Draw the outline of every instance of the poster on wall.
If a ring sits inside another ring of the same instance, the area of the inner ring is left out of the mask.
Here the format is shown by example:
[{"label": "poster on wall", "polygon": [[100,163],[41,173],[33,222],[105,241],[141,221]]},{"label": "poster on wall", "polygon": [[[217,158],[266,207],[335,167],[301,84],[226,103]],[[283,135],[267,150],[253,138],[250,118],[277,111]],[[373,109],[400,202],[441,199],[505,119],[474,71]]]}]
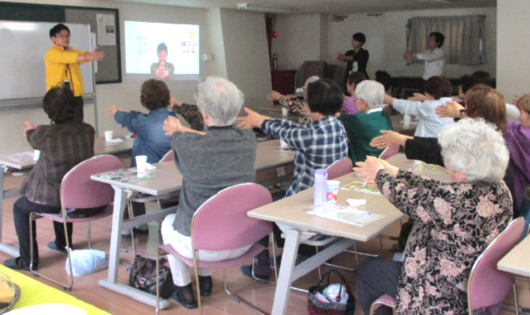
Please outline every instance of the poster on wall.
[{"label": "poster on wall", "polygon": [[96,14],[97,24],[97,31],[98,45],[105,46],[103,45],[110,46],[116,46],[116,35],[115,18],[113,14]]}]

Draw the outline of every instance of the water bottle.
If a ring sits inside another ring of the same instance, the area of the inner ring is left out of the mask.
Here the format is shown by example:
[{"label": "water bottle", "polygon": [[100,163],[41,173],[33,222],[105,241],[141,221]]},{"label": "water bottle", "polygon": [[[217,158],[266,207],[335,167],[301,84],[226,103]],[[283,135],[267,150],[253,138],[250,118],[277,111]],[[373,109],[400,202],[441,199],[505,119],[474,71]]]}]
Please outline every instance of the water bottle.
[{"label": "water bottle", "polygon": [[327,203],[327,179],[328,175],[326,169],[316,169],[314,172],[314,204],[317,205],[323,205]]}]

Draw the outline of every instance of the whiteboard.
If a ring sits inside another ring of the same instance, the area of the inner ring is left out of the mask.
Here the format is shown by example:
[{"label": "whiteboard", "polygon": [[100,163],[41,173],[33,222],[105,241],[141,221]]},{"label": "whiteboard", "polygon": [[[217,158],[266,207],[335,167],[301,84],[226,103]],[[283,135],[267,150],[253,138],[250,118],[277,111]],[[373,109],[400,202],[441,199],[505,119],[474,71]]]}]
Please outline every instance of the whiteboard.
[{"label": "whiteboard", "polygon": [[[0,103],[24,104],[24,99],[38,98],[42,99],[46,92],[46,82],[44,58],[46,53],[53,44],[49,35],[49,30],[58,23],[34,22],[0,21],[0,42],[3,46],[0,50]],[[90,26],[82,24],[63,23],[69,27],[71,35],[70,46],[79,50],[91,51]],[[92,98],[94,90],[92,62],[88,62],[81,65],[81,69],[87,98]]]}]

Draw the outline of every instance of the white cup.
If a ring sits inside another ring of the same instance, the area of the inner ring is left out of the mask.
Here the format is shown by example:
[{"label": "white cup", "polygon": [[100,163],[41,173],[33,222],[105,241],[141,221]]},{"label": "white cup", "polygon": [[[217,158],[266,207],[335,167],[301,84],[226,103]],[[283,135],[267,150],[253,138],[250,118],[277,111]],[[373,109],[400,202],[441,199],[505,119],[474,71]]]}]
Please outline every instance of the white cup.
[{"label": "white cup", "polygon": [[289,146],[287,143],[282,140],[280,140],[280,147],[283,148],[288,148]]},{"label": "white cup", "polygon": [[287,108],[282,108],[282,115],[283,117],[287,117],[288,116],[288,112],[289,112]]},{"label": "white cup", "polygon": [[410,125],[411,120],[411,116],[409,115],[404,115],[404,127],[408,128]]},{"label": "white cup", "polygon": [[110,131],[105,131],[105,140],[108,142],[112,140],[113,138],[113,132],[112,130]]},{"label": "white cup", "polygon": [[147,157],[146,155],[139,155],[134,159],[136,159],[136,163],[137,171],[141,172],[145,172],[146,171]]},{"label": "white cup", "polygon": [[34,150],[34,154],[33,159],[34,161],[38,161],[38,160],[40,156],[41,151],[39,150]]}]

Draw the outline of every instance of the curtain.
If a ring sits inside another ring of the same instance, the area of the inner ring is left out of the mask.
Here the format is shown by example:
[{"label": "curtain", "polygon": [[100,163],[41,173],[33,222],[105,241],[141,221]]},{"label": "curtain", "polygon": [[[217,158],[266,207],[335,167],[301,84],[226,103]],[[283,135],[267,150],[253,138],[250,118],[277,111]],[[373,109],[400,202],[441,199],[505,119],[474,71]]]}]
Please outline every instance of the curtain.
[{"label": "curtain", "polygon": [[[485,42],[485,15],[471,15],[473,16],[423,17],[417,17],[409,19],[407,26],[407,49],[420,53],[425,51],[428,37],[431,32],[440,32],[446,37],[443,46],[446,56],[446,63],[450,64],[473,65],[478,65],[486,63]],[[414,64],[423,62],[415,60]]]}]

